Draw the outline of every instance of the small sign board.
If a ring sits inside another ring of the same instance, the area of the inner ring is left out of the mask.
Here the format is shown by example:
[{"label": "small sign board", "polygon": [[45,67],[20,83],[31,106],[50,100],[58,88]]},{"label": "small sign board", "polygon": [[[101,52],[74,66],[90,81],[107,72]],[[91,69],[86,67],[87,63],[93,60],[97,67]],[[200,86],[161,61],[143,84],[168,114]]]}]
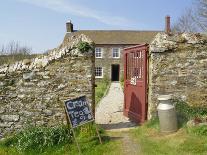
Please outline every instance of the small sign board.
[{"label": "small sign board", "polygon": [[72,128],[79,126],[88,122],[94,121],[94,119],[92,114],[91,109],[88,102],[86,98],[86,96],[83,96],[65,101],[65,106],[67,114],[71,124]]},{"label": "small sign board", "polygon": [[136,85],[137,80],[136,82],[137,77],[136,79],[136,77],[132,77],[130,81],[131,86],[132,85]]}]

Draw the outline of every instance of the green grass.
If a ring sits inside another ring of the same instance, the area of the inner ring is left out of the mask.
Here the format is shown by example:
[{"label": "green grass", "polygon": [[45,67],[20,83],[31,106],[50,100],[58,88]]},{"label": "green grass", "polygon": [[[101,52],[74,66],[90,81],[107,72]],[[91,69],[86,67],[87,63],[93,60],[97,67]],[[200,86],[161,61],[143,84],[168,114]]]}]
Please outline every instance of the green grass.
[{"label": "green grass", "polygon": [[108,79],[104,78],[103,80],[96,82],[97,87],[95,89],[95,101],[97,105],[102,98],[106,92],[110,84],[110,81]]},{"label": "green grass", "polygon": [[[23,155],[21,154],[30,155],[42,154],[47,155],[53,154],[56,155],[69,154],[73,155],[78,154],[78,150],[75,142],[72,136],[69,128],[65,126],[59,126],[54,128],[44,127],[31,127],[25,130],[7,138],[4,141],[0,142],[0,155]],[[100,129],[99,131],[102,137],[103,144],[100,144],[99,140],[96,133],[94,123],[89,123],[87,124],[75,129],[74,130],[82,152],[85,155],[91,155],[114,154],[118,154],[119,149],[117,148],[120,146],[118,141],[111,141],[109,137],[106,136],[103,129]]]},{"label": "green grass", "polygon": [[[78,150],[76,145],[74,143],[72,144],[57,145],[55,146],[46,148],[43,152],[39,153],[41,152],[34,150],[28,150],[24,152],[18,152],[18,150],[12,147],[6,147],[0,144],[0,155],[24,155],[22,154],[29,155],[37,155],[35,154],[44,155],[63,155],[65,154],[74,155],[78,154]],[[98,139],[97,138],[95,139],[90,139],[92,140],[81,142],[79,139],[79,144],[83,155],[106,155],[110,154],[114,155],[119,154],[119,147],[120,145],[118,141],[112,141],[105,139],[103,143],[104,144],[100,144]]]},{"label": "green grass", "polygon": [[207,111],[206,107],[191,107],[185,103],[183,102],[175,101],[176,108],[178,119],[178,123],[179,129],[176,133],[166,134],[160,133],[159,125],[159,121],[158,118],[154,118],[149,121],[142,126],[132,131],[131,132],[132,137],[140,143],[141,149],[143,154],[149,155],[153,154],[160,155],[166,154],[167,155],[173,155],[177,154],[186,155],[206,155],[207,153],[207,125],[195,126],[188,127],[186,124],[187,121],[192,119],[205,117],[207,115]]},{"label": "green grass", "polygon": [[120,79],[120,83],[123,90],[124,90],[124,75],[122,74]]},{"label": "green grass", "polygon": [[[78,150],[76,145],[73,143],[74,144],[55,145],[56,146],[46,148],[43,152],[40,153],[39,151],[32,149],[22,152],[18,152],[18,150],[12,147],[6,147],[2,145],[0,145],[0,155],[23,155],[21,154],[30,155],[28,154],[34,155],[38,154],[43,155],[60,155],[69,154],[74,155],[78,154]],[[100,144],[98,139],[97,138],[95,139],[91,139],[87,141],[80,141],[79,139],[79,144],[83,155],[92,155],[115,154],[119,154],[119,148],[118,150],[119,145],[120,145],[118,141],[110,141],[110,140],[106,138],[103,143],[104,144]]]},{"label": "green grass", "polygon": [[207,139],[206,134],[207,128],[206,126],[200,127],[193,127],[189,128],[185,127],[180,129],[176,132],[171,134],[163,134],[159,132],[159,129],[158,120],[155,119],[151,121],[136,129],[131,131],[131,136],[140,144],[141,148],[143,154],[149,155],[153,154],[158,155],[164,155],[162,154],[170,155],[174,155],[178,154],[185,155],[206,155],[207,153]]}]

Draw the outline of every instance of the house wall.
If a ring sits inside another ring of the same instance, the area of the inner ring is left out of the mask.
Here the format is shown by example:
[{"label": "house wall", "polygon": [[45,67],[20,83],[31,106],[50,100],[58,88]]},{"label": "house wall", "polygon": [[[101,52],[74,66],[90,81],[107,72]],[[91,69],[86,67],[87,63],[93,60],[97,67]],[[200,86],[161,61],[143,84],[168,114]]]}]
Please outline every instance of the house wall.
[{"label": "house wall", "polygon": [[172,94],[173,98],[179,100],[183,101],[187,103],[191,106],[207,106],[207,37],[196,34],[188,34],[186,33],[182,34],[168,35],[160,33],[156,36],[154,40],[150,46],[150,52],[149,75],[149,93],[148,118],[150,118],[154,115],[156,115],[156,110],[158,103],[157,99],[158,95],[167,94]]},{"label": "house wall", "polygon": [[95,82],[94,69],[95,63],[94,54],[91,50],[87,54],[82,54],[75,48],[80,41],[90,41],[83,35],[76,38],[73,37],[69,42],[52,51],[47,55],[30,60],[28,59],[21,61],[14,63],[16,64],[0,66],[0,138],[4,136],[7,133],[19,130],[29,125],[40,126],[38,125],[50,126],[54,126],[58,124],[66,123],[66,117],[64,109],[64,102],[65,100],[81,96],[86,95],[90,103],[94,105],[94,86]]},{"label": "house wall", "polygon": [[[98,67],[103,67],[103,77],[105,77],[111,80],[111,65],[114,64],[119,64],[120,66],[120,72],[119,79],[123,78],[124,70],[123,52],[123,49],[127,47],[131,46],[133,45],[96,45],[96,47],[99,47],[103,49],[103,53],[102,58],[96,58],[95,61],[95,66]],[[120,58],[113,58],[112,55],[112,49],[114,48],[120,48]],[[101,80],[98,78],[96,78],[96,81]]]}]

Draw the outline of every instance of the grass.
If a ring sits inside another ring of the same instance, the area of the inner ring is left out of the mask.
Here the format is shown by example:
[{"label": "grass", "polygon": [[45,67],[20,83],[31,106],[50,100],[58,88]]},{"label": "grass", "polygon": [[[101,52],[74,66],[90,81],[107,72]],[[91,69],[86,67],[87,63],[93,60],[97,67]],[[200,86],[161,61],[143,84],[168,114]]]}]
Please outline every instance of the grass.
[{"label": "grass", "polygon": [[200,127],[191,127],[189,128],[185,126],[186,127],[180,128],[177,132],[170,134],[164,134],[160,133],[159,128],[158,119],[153,119],[142,126],[136,129],[131,131],[131,137],[133,137],[140,144],[141,148],[143,154],[149,155],[153,154],[158,155],[164,155],[162,154],[170,155],[174,155],[178,154],[185,155],[192,155],[196,154],[203,155],[207,154],[207,139],[206,134],[207,128],[206,126]]},{"label": "grass", "polygon": [[103,80],[96,82],[97,87],[95,89],[95,100],[96,104],[98,104],[106,92],[108,88],[110,85],[110,80],[106,78],[103,79]]},{"label": "grass", "polygon": [[[79,154],[78,151],[77,147],[74,143],[72,144],[57,145],[55,146],[46,148],[45,151],[40,153],[39,151],[35,150],[28,150],[24,152],[17,152],[19,151],[12,147],[6,147],[0,144],[0,155],[37,155],[35,154],[44,155],[67,155],[75,155]],[[79,139],[79,144],[83,155],[106,155],[110,154],[114,155],[119,154],[119,150],[118,148],[120,145],[118,141],[110,141],[110,140],[106,138],[103,144],[99,144],[99,143],[98,139],[92,139],[88,141],[80,142],[80,140]]]},{"label": "grass", "polygon": [[[78,154],[78,150],[70,131],[67,126],[59,126],[54,128],[38,127],[31,127],[27,129],[8,138],[0,143],[0,155],[23,155],[21,154],[30,155],[34,155],[38,154],[51,155],[51,154],[56,155],[69,154],[74,155]],[[100,130],[102,137],[103,144],[100,144],[97,135],[95,131],[95,126],[91,123],[75,129],[75,132],[83,155],[91,155],[114,154],[119,154],[118,151],[119,151],[118,146],[120,146],[118,141],[111,141],[109,137],[106,136],[103,130]]]},{"label": "grass", "polygon": [[163,155],[163,154],[170,155],[180,154],[185,155],[192,155],[196,154],[203,155],[207,154],[207,125],[193,126],[187,126],[186,124],[188,120],[191,120],[197,118],[201,118],[207,115],[207,111],[206,107],[191,107],[185,103],[179,101],[175,101],[175,105],[177,113],[179,130],[177,132],[170,134],[164,134],[160,133],[159,128],[159,122],[158,118],[155,118],[149,121],[139,128],[131,132],[133,138],[139,142],[137,143],[140,143],[143,154],[152,155],[150,154]]},{"label": "grass", "polygon": [[120,83],[123,90],[124,90],[124,75],[122,74],[120,79]]}]

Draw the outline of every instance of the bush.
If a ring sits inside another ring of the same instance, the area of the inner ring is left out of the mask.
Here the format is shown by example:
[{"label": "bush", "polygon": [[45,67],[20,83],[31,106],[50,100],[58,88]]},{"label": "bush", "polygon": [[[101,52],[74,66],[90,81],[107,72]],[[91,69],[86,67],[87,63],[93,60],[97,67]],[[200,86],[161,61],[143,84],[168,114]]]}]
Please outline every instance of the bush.
[{"label": "bush", "polygon": [[21,151],[37,150],[40,152],[42,152],[45,148],[50,147],[52,147],[56,145],[70,143],[72,142],[72,135],[69,128],[66,126],[60,126],[56,127],[31,127],[20,132],[11,137],[6,139],[4,143],[5,147],[6,145],[7,147],[12,146],[16,147],[17,150],[23,152]]}]

